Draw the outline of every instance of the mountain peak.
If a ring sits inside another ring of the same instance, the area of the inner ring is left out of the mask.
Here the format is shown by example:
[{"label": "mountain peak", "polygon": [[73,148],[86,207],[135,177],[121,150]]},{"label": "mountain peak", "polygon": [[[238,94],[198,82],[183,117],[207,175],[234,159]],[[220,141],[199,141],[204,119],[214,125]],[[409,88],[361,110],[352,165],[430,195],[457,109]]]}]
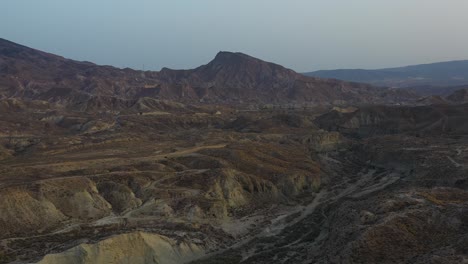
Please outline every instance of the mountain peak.
[{"label": "mountain peak", "polygon": [[238,63],[244,61],[253,61],[255,60],[260,61],[260,60],[250,56],[243,53],[237,52],[221,51],[217,53],[217,54],[213,60],[212,63],[218,64],[233,63]]}]

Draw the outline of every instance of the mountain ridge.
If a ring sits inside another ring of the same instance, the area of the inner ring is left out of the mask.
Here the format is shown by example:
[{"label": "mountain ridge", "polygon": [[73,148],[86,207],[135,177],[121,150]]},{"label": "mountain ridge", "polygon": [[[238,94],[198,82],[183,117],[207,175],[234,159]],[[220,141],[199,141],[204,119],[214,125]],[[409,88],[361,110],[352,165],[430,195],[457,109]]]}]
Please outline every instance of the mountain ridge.
[{"label": "mountain ridge", "polygon": [[426,85],[431,86],[452,86],[468,84],[468,60],[456,60],[452,61],[440,62],[388,68],[368,70],[364,69],[347,69],[325,70],[304,73],[304,75],[325,78],[331,78],[348,81],[361,82],[379,86],[394,87],[401,88],[405,87]]},{"label": "mountain ridge", "polygon": [[[110,66],[101,66],[88,62],[79,62],[3,40],[0,44],[0,98],[14,98],[37,99],[48,101],[60,101],[66,104],[84,103],[75,101],[78,92],[83,101],[90,97],[114,97],[126,100],[134,100],[145,97],[191,103],[263,104],[268,103],[282,104],[293,103],[328,104],[358,103],[396,103],[414,98],[409,92],[375,88],[369,85],[308,77],[280,65],[264,61],[242,53],[221,51],[208,63],[193,69],[175,70],[164,68],[159,71],[140,71],[127,68],[121,69]],[[75,95],[69,96],[72,91]]]}]

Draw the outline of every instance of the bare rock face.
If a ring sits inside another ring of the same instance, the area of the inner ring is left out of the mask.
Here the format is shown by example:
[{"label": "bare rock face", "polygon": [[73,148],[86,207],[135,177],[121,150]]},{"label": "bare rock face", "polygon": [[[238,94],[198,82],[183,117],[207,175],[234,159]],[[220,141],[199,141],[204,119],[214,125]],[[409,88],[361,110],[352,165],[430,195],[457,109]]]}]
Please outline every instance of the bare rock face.
[{"label": "bare rock face", "polygon": [[110,181],[106,181],[99,184],[98,186],[99,192],[103,197],[107,201],[111,204],[113,210],[119,213],[139,207],[142,203],[141,199],[137,198],[133,192],[128,186]]},{"label": "bare rock face", "polygon": [[47,181],[29,186],[24,187],[4,189],[0,194],[1,198],[0,206],[2,210],[0,227],[2,231],[2,236],[7,237],[12,234],[31,233],[40,233],[61,226],[66,219],[79,219],[85,221],[101,218],[109,214],[111,210],[111,206],[104,198],[99,195],[94,183],[85,178],[74,178],[76,179]]},{"label": "bare rock face", "polygon": [[15,189],[4,190],[0,192],[0,231],[4,237],[13,234],[21,234],[45,231],[56,227],[67,218],[53,203],[42,196],[22,188],[13,188]]},{"label": "bare rock face", "polygon": [[344,140],[341,134],[336,132],[321,131],[317,131],[313,133],[310,133],[312,134],[306,136],[301,139],[302,143],[307,145],[315,151],[322,151],[324,152],[329,151],[334,149],[338,146],[343,143]]},{"label": "bare rock face", "polygon": [[69,179],[48,181],[40,185],[40,193],[48,200],[52,203],[62,212],[69,217],[86,220],[101,218],[109,214],[111,210],[111,206],[99,193],[96,187],[95,183],[85,178],[77,178],[73,179]]},{"label": "bare rock face", "polygon": [[46,255],[38,264],[73,264],[77,263],[90,264],[94,263],[125,264],[167,263],[172,264],[186,263],[200,256],[204,253],[204,249],[197,245],[189,242],[179,241],[175,241],[167,237],[158,235],[141,232],[135,232],[111,237],[94,244],[81,244],[62,253]]},{"label": "bare rock face", "polygon": [[3,146],[0,145],[0,160],[10,157],[11,157],[11,155],[12,151],[10,151]]}]

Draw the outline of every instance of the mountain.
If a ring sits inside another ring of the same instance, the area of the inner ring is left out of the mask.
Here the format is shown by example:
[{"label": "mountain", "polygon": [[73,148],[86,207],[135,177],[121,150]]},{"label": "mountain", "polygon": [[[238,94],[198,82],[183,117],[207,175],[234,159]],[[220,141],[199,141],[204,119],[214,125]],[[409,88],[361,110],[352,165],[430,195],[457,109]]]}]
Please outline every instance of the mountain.
[{"label": "mountain", "polygon": [[315,77],[326,78],[330,78],[348,81],[367,83],[378,86],[395,87],[426,86],[455,86],[468,84],[468,60],[463,60],[459,61],[452,61],[393,68],[389,68],[373,70],[355,69],[324,70],[306,73],[304,75]]},{"label": "mountain", "polygon": [[410,99],[411,94],[388,90],[383,91],[368,85],[306,77],[282,66],[260,60],[242,53],[220,52],[212,61],[193,70],[172,70],[165,68],[159,74],[161,82],[168,86],[169,90],[177,83],[184,91],[183,96],[198,100],[213,102],[221,100],[225,102],[272,103],[280,103],[295,102],[302,103],[306,102],[317,103],[338,103],[342,102],[353,103],[360,103],[397,101],[405,97]]},{"label": "mountain", "polygon": [[366,84],[359,84],[304,76],[282,66],[260,60],[242,53],[221,52],[208,64],[189,70],[175,70],[164,68],[160,71],[138,71],[130,69],[120,69],[109,66],[101,66],[88,62],[79,62],[30,48],[5,40],[0,39],[0,98],[19,98],[41,100],[55,102],[74,107],[87,105],[90,100],[105,107],[112,107],[116,104],[121,106],[131,104],[143,97],[172,100],[189,103],[205,102],[210,103],[254,104],[273,103],[277,104],[296,103],[330,104],[335,103],[394,103],[414,98],[411,93],[389,89],[378,89]]}]

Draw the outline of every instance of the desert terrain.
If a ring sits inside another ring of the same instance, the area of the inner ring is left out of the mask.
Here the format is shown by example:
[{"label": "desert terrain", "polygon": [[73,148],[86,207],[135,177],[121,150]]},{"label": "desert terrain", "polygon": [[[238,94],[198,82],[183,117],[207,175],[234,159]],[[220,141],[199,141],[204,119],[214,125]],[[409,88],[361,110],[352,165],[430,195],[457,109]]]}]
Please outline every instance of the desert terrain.
[{"label": "desert terrain", "polygon": [[433,97],[421,97],[409,91],[304,76],[277,65],[258,60],[244,54],[221,52],[209,63],[196,69],[180,71],[165,69],[159,72],[144,72],[72,61],[5,41],[0,41],[0,263],[262,263],[466,263],[468,259],[468,106],[463,89],[436,102]]}]

